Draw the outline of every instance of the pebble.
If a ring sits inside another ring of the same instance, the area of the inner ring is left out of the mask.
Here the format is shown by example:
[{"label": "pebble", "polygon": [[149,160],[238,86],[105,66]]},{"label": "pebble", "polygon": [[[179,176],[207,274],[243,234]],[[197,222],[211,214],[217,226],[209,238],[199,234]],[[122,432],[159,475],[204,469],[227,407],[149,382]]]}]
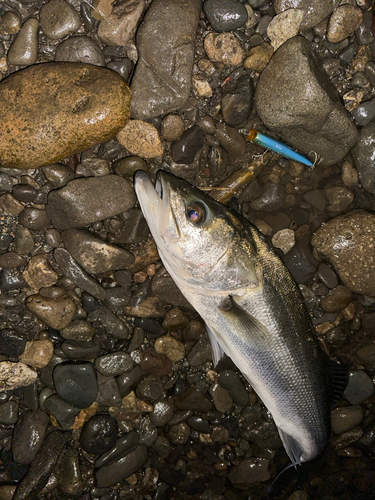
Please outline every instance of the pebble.
[{"label": "pebble", "polygon": [[109,163],[107,160],[95,157],[82,158],[80,163],[77,165],[76,172],[76,176],[89,177],[93,176],[100,177],[110,174]]},{"label": "pebble", "polygon": [[[71,256],[68,251],[62,248],[57,248],[54,252],[54,257],[58,265],[64,274],[69,278],[80,288],[99,300],[104,300],[106,297],[106,291],[100,286],[98,282],[79,266]],[[68,326],[68,323],[63,326]]]},{"label": "pebble", "polygon": [[332,14],[329,19],[327,33],[327,40],[332,43],[338,43],[352,35],[355,31],[361,25],[363,17],[362,11],[358,6],[347,3],[337,7]]},{"label": "pebble", "polygon": [[15,236],[15,251],[19,254],[24,255],[32,252],[34,248],[34,240],[31,231],[27,228],[21,226],[17,228]]},{"label": "pebble", "polygon": [[129,157],[122,158],[117,161],[113,164],[113,169],[116,174],[125,177],[132,178],[134,174],[137,170],[143,170],[147,172],[149,171],[149,166],[144,159],[140,158],[136,156],[127,156]]},{"label": "pebble", "polygon": [[370,372],[374,371],[375,369],[375,344],[370,344],[369,346],[363,347],[357,351],[356,355],[358,358],[361,364],[363,364],[366,370]]},{"label": "pebble", "polygon": [[222,123],[217,123],[215,135],[219,140],[221,145],[230,156],[238,157],[245,153],[246,149],[246,142],[244,136],[236,129],[227,125]]},{"label": "pebble", "polygon": [[107,243],[86,230],[74,229],[69,229],[62,232],[61,236],[65,246],[75,260],[90,274],[101,274],[108,271],[125,268],[134,262],[134,255],[123,249]]},{"label": "pebble", "polygon": [[141,369],[150,373],[155,376],[160,377],[167,375],[172,370],[173,364],[171,360],[163,353],[158,353],[153,347],[149,346],[145,352],[141,354],[141,361],[140,365]]},{"label": "pebble", "polygon": [[139,440],[139,435],[135,431],[131,431],[124,434],[118,439],[116,441],[112,448],[105,453],[102,454],[95,462],[95,467],[99,468],[103,466],[108,466],[135,450],[138,446]]},{"label": "pebble", "polygon": [[21,387],[27,386],[33,383],[37,380],[38,376],[37,371],[20,362],[0,361],[0,392],[5,391],[12,390]]},{"label": "pebble", "polygon": [[203,335],[194,345],[189,352],[187,356],[187,359],[191,367],[197,367],[201,366],[205,363],[212,360],[212,349],[210,341],[207,335]]},{"label": "pebble", "polygon": [[51,360],[53,356],[54,350],[54,346],[52,341],[48,339],[43,340],[38,340],[28,341],[25,348],[24,352],[20,355],[19,360],[24,363],[34,368],[39,369],[45,367]]},{"label": "pebble", "polygon": [[[200,13],[202,7],[201,0],[191,0],[187,3],[183,0],[158,0],[152,2],[145,15],[142,25],[137,33],[137,46],[139,53],[139,58],[132,81],[132,118],[143,120],[157,116],[163,116],[180,108],[187,100],[190,94],[192,69],[194,61],[195,42]],[[159,34],[155,38],[155,33]]]},{"label": "pebble", "polygon": [[16,269],[21,267],[26,264],[26,259],[25,259],[16,253],[14,252],[8,252],[0,256],[0,267],[8,269]]},{"label": "pebble", "polygon": [[320,263],[317,272],[318,277],[327,288],[331,289],[335,288],[338,284],[338,279],[336,274],[331,268],[331,267],[324,263]]},{"label": "pebble", "polygon": [[158,338],[155,342],[155,351],[161,354],[164,354],[174,363],[179,361],[185,357],[185,348],[184,344],[177,339],[171,335],[165,335]]},{"label": "pebble", "polygon": [[326,196],[329,204],[327,208],[329,211],[336,212],[341,212],[348,208],[352,202],[354,198],[353,192],[349,189],[343,186],[337,186],[339,187],[334,187],[326,189]]},{"label": "pebble", "polygon": [[273,49],[276,50],[285,42],[289,39],[296,36],[300,30],[300,26],[303,18],[303,11],[298,8],[291,8],[275,16],[268,25],[267,30],[267,35],[271,42]]},{"label": "pebble", "polygon": [[11,176],[10,176],[5,173],[0,171],[0,190],[2,191],[6,191],[11,192],[13,189],[13,182]]},{"label": "pebble", "polygon": [[84,320],[75,320],[70,323],[66,328],[60,329],[60,333],[63,339],[81,341],[91,341],[95,332],[94,328],[92,327],[90,323]]},{"label": "pebble", "polygon": [[125,373],[119,376],[116,380],[118,384],[120,392],[121,397],[123,398],[129,394],[147,375],[147,371],[142,370],[137,364],[129,373]]},{"label": "pebble", "polygon": [[60,346],[62,352],[66,357],[70,359],[81,360],[90,360],[94,359],[99,355],[101,350],[101,346],[90,341],[68,340],[62,342]]},{"label": "pebble", "polygon": [[133,362],[131,358],[127,353],[123,352],[114,352],[98,357],[95,361],[95,367],[98,372],[105,376],[111,377],[115,377],[131,371],[133,367]]},{"label": "pebble", "polygon": [[114,377],[107,377],[102,375],[98,372],[98,384],[99,388],[98,395],[96,401],[100,406],[107,407],[121,407],[122,401],[118,386]]},{"label": "pebble", "polygon": [[170,113],[163,118],[161,125],[161,134],[164,139],[168,141],[172,141],[176,140],[180,138],[184,131],[184,122],[181,116],[177,114]]},{"label": "pebble", "polygon": [[274,50],[271,44],[264,42],[254,47],[250,48],[244,61],[243,62],[243,66],[247,69],[249,69],[259,73],[261,73],[266,65],[269,61],[273,54]]},{"label": "pebble", "polygon": [[212,62],[222,63],[226,66],[237,66],[241,64],[245,58],[245,52],[241,45],[240,41],[231,33],[223,32],[225,33],[209,33],[204,40],[204,48],[209,58]]},{"label": "pebble", "polygon": [[32,18],[27,19],[18,33],[9,49],[8,56],[8,63],[14,65],[27,66],[35,64],[37,60],[38,50],[38,35],[39,23],[38,19],[30,17]]},{"label": "pebble", "polygon": [[182,134],[180,138],[173,142],[171,146],[171,154],[174,162],[181,164],[189,164],[193,162],[196,154],[203,146],[204,142],[204,138],[202,129],[197,125],[193,125]]},{"label": "pebble", "polygon": [[95,474],[95,480],[97,488],[103,488],[110,487],[132,475],[133,473],[137,471],[146,463],[148,456],[147,448],[144,446],[138,446],[135,450],[118,459],[110,465],[100,467]]},{"label": "pebble", "polygon": [[107,333],[115,338],[120,339],[127,339],[130,337],[131,329],[128,323],[113,313],[105,307],[101,307],[90,313],[88,318],[90,322],[97,322],[102,324],[104,328]]},{"label": "pebble", "polygon": [[242,27],[248,20],[248,16],[247,11],[243,3],[242,3],[237,0],[206,0],[203,5],[203,9],[206,16],[213,29],[218,32],[227,31],[227,32],[235,30]]},{"label": "pebble", "polygon": [[20,28],[21,24],[20,19],[16,13],[11,11],[6,11],[2,16],[0,22],[0,35],[4,36],[5,35],[12,35],[17,34]]},{"label": "pebble", "polygon": [[47,414],[41,410],[27,410],[22,413],[18,422],[14,429],[12,440],[12,453],[15,461],[20,464],[26,465],[31,463],[35,458],[45,438],[47,431],[47,427],[49,423],[49,419]]},{"label": "pebble", "polygon": [[351,115],[356,122],[358,126],[364,127],[371,122],[375,115],[375,98],[368,101],[362,102],[356,107],[351,111]]},{"label": "pebble", "polygon": [[358,405],[364,402],[368,398],[374,394],[374,384],[372,379],[362,370],[354,370],[349,372],[349,381],[347,386],[344,392],[344,397],[348,400],[350,404],[354,405]]},{"label": "pebble", "polygon": [[289,0],[275,0],[274,7],[277,14],[291,8],[299,8],[303,13],[303,18],[300,27],[301,31],[310,29],[311,28],[315,28],[334,11],[338,4],[338,0],[324,0],[326,1],[315,0],[307,3],[303,0],[297,0],[296,2],[292,2]]},{"label": "pebble", "polygon": [[175,405],[177,409],[198,411],[202,412],[211,410],[213,404],[205,397],[203,393],[193,386],[190,386],[186,391],[176,397],[175,401]]},{"label": "pebble", "polygon": [[60,188],[64,186],[71,180],[74,178],[74,171],[69,166],[62,164],[56,163],[51,165],[47,166],[42,169],[44,175],[49,182],[53,188]]},{"label": "pebble", "polygon": [[102,177],[94,177],[74,179],[62,188],[51,191],[49,195],[46,210],[54,226],[58,229],[65,229],[84,226],[90,223],[111,217],[125,211],[130,208],[135,204],[135,194],[129,182],[122,177],[112,174]]},{"label": "pebble", "polygon": [[140,382],[137,388],[137,394],[138,398],[146,402],[147,403],[151,403],[158,399],[162,396],[164,389],[163,383],[160,378],[150,375]]},{"label": "pebble", "polygon": [[12,329],[0,329],[0,354],[12,357],[18,357],[24,352],[26,345],[27,340],[24,334],[16,331]]},{"label": "pebble", "polygon": [[82,476],[80,468],[80,462],[78,452],[78,450],[68,449],[65,454],[61,454],[56,465],[55,473],[58,483],[60,492],[69,498],[76,498],[81,496],[84,488],[83,485]]},{"label": "pebble", "polygon": [[253,108],[254,88],[252,80],[249,78],[248,74],[236,70],[228,76],[232,79],[224,86],[225,94],[221,103],[221,110],[226,123],[233,126],[240,126],[247,123]]},{"label": "pebble", "polygon": [[351,406],[347,407],[337,408],[331,411],[331,419],[332,431],[337,434],[340,434],[348,431],[361,424],[364,416],[364,410],[359,406]]},{"label": "pebble", "polygon": [[8,401],[0,406],[0,424],[9,425],[13,425],[17,422],[18,418],[18,412],[19,406],[17,402],[15,401]]},{"label": "pebble", "polygon": [[20,202],[9,193],[5,193],[4,195],[0,196],[0,215],[9,216],[13,216],[18,215],[23,211],[24,207]]},{"label": "pebble", "polygon": [[349,187],[353,187],[357,185],[358,185],[359,179],[358,171],[356,169],[350,162],[346,161],[344,161],[342,166],[342,170],[341,177],[343,182],[345,186]]},{"label": "pebble", "polygon": [[231,470],[229,474],[229,479],[232,484],[242,489],[244,487],[246,488],[250,484],[267,481],[271,477],[271,473],[269,471],[269,460],[262,458],[252,457],[250,458],[246,458],[241,460],[239,464],[234,466]]},{"label": "pebble", "polygon": [[326,312],[330,313],[334,313],[339,312],[347,306],[351,302],[352,298],[352,293],[349,289],[342,285],[339,285],[334,288],[328,292],[328,294],[321,298],[320,304],[322,309]]},{"label": "pebble", "polygon": [[17,500],[37,498],[39,494],[47,482],[50,475],[53,470],[58,459],[65,446],[71,438],[71,434],[58,431],[54,431],[49,434],[43,442],[41,447],[35,458],[32,462],[25,477],[19,482],[13,499]]},{"label": "pebble", "polygon": [[41,27],[46,36],[54,40],[66,37],[77,31],[81,25],[81,20],[79,15],[71,4],[64,0],[51,0],[43,5],[40,11],[40,19]]},{"label": "pebble", "polygon": [[96,455],[106,453],[114,447],[117,441],[118,425],[114,418],[107,414],[98,414],[91,417],[85,424],[82,429],[80,436],[80,443],[83,449],[89,454]]},{"label": "pebble", "polygon": [[[341,103],[332,97],[335,92],[321,64],[316,58],[315,54],[312,50],[309,42],[301,36],[297,36],[286,41],[273,56],[261,74],[255,91],[255,106],[260,118],[270,131],[279,134],[282,140],[306,155],[313,151],[323,158],[322,165],[328,165],[335,164],[344,157],[351,147],[357,142],[358,132]],[[309,92],[306,99],[305,86],[309,85]],[[291,113],[285,114],[284,109],[291,109]],[[323,112],[317,114],[317,110]],[[343,135],[342,130],[347,131]]]},{"label": "pebble", "polygon": [[76,311],[76,306],[73,300],[69,296],[64,296],[56,299],[43,296],[40,294],[35,294],[28,297],[26,301],[26,307],[41,320],[47,324],[50,327],[57,330],[61,330],[70,324]]},{"label": "pebble", "polygon": [[37,190],[33,186],[24,184],[16,184],[13,189],[12,193],[15,198],[22,202],[33,202],[36,197],[37,193]]},{"label": "pebble", "polygon": [[53,394],[46,398],[43,404],[44,408],[46,408],[56,420],[61,427],[66,430],[70,428],[75,422],[75,420],[79,413],[80,409],[73,406],[63,400],[58,394]]},{"label": "pebble", "polygon": [[[334,218],[328,221],[325,225],[320,227],[312,237],[312,245],[322,254],[331,261],[340,278],[346,287],[355,292],[362,293],[369,296],[375,295],[375,247],[374,238],[370,235],[374,234],[375,226],[375,217],[370,213],[363,211],[354,211]],[[361,255],[361,259],[358,259],[358,255]]]},{"label": "pebble", "polygon": [[98,392],[98,386],[95,368],[93,364],[89,363],[67,363],[58,364],[53,371],[53,378],[55,387],[57,392],[64,401],[77,408],[88,408],[96,399]]},{"label": "pebble", "polygon": [[286,195],[284,187],[279,183],[275,184],[275,183],[270,182],[265,184],[261,195],[250,203],[251,208],[255,210],[260,210],[268,212],[274,212],[280,210],[283,206],[285,199]]},{"label": "pebble", "polygon": [[280,249],[286,255],[293,247],[295,243],[295,234],[293,230],[289,229],[282,229],[274,234],[272,238],[272,243],[275,247]]},{"label": "pebble", "polygon": [[226,370],[219,372],[218,381],[219,384],[228,391],[235,404],[245,407],[249,401],[249,396],[241,380],[235,371],[231,370]]},{"label": "pebble", "polygon": [[158,157],[163,155],[163,149],[158,132],[155,126],[143,120],[129,120],[125,127],[117,133],[117,139],[131,154],[139,156],[146,159]]},{"label": "pebble", "polygon": [[38,230],[43,230],[46,226],[50,225],[50,220],[46,211],[47,210],[27,207],[20,213],[19,218],[19,222],[25,227],[31,229]]},{"label": "pebble", "polygon": [[[3,166],[10,168],[34,168],[51,164],[93,145],[111,138],[125,125],[130,113],[130,89],[122,78],[116,73],[107,69],[81,63],[44,63],[31,66],[22,71],[14,73],[0,82],[0,98],[3,103],[0,113],[0,153]],[[62,0],[51,0],[50,4],[56,2],[71,6]],[[51,99],[50,95],[59,95],[59,100]],[[17,135],[13,133],[17,122]],[[37,111],[39,120],[34,120]],[[45,134],[47,123],[49,132]]]},{"label": "pebble", "polygon": [[157,426],[163,426],[167,424],[170,420],[174,414],[174,410],[173,406],[168,400],[162,400],[155,403],[152,411],[150,415],[151,422]]},{"label": "pebble", "polygon": [[184,422],[178,424],[170,425],[168,433],[168,437],[172,443],[176,445],[180,445],[185,444],[189,440],[190,434],[190,429],[188,425]]},{"label": "pebble", "polygon": [[301,241],[297,241],[292,250],[282,257],[284,261],[295,280],[300,284],[305,283],[314,276],[317,268],[317,262],[308,243]]},{"label": "pebble", "polygon": [[220,385],[216,383],[211,386],[209,391],[214,403],[215,407],[220,413],[224,413],[230,410],[231,406],[232,408],[233,401],[228,391]]},{"label": "pebble", "polygon": [[193,75],[192,78],[192,87],[195,94],[198,98],[200,97],[207,98],[212,97],[213,93],[213,91],[209,82],[207,78],[201,75]]},{"label": "pebble", "polygon": [[98,27],[98,34],[99,38],[109,45],[122,46],[126,46],[127,42],[134,36],[144,10],[145,10],[145,4],[144,0],[137,0],[131,2],[127,1],[119,5],[115,5],[112,9],[112,2],[109,3],[111,11],[102,19]]},{"label": "pebble", "polygon": [[62,62],[79,62],[96,65],[97,66],[105,66],[105,59],[99,44],[93,39],[83,35],[84,36],[76,36],[70,37],[62,42],[56,49],[54,61]]},{"label": "pebble", "polygon": [[360,182],[363,188],[375,195],[375,172],[373,163],[371,159],[375,150],[374,142],[375,128],[375,123],[369,123],[368,125],[363,127],[360,132],[360,139],[352,151],[356,167],[358,171]]},{"label": "pebble", "polygon": [[23,278],[27,283],[34,291],[39,289],[43,287],[48,287],[52,286],[56,284],[58,280],[58,276],[56,272],[51,267],[46,256],[42,254],[40,254],[31,258],[23,272]]}]

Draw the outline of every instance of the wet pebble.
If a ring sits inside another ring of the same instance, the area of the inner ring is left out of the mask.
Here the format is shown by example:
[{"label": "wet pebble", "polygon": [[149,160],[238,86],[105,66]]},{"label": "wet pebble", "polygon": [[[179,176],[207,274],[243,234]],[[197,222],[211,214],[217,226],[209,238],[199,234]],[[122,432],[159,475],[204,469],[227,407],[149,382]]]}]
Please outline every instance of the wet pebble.
[{"label": "wet pebble", "polygon": [[293,247],[295,243],[295,234],[293,230],[289,229],[282,229],[274,234],[272,238],[272,243],[275,247],[280,249],[284,254],[288,253]]},{"label": "wet pebble", "polygon": [[353,154],[356,167],[358,171],[361,184],[366,190],[375,195],[375,174],[373,162],[371,160],[374,153],[375,145],[374,147],[375,123],[370,123],[361,129],[360,138],[357,144],[353,149]]},{"label": "wet pebble", "polygon": [[354,199],[354,195],[352,191],[347,188],[343,186],[337,186],[339,187],[328,188],[326,191],[326,196],[329,204],[327,208],[330,211],[335,212],[341,212],[348,208]]},{"label": "wet pebble", "polygon": [[174,409],[172,404],[167,400],[162,400],[155,403],[152,411],[150,415],[151,422],[157,426],[164,426],[169,422],[172,417],[174,413]]},{"label": "wet pebble", "polygon": [[37,192],[36,188],[30,185],[24,184],[16,184],[13,189],[12,193],[15,198],[22,202],[31,202],[36,198]]},{"label": "wet pebble", "polygon": [[33,251],[34,247],[34,241],[33,236],[31,232],[28,228],[20,226],[16,231],[15,238],[15,251],[19,254],[24,255],[29,253]]},{"label": "wet pebble", "polygon": [[139,435],[135,431],[131,431],[124,434],[119,438],[115,442],[112,448],[105,453],[102,454],[95,462],[95,467],[107,466],[130,453],[135,450],[138,446],[139,440]]},{"label": "wet pebble", "polygon": [[133,206],[135,202],[135,194],[128,181],[120,176],[112,175],[108,175],[103,177],[92,177],[72,180],[63,188],[52,191],[48,197],[47,212],[54,226],[59,229],[66,229],[74,227],[79,227],[111,217],[125,211]]},{"label": "wet pebble", "polygon": [[179,139],[184,132],[184,122],[180,115],[174,114],[167,114],[163,119],[161,125],[161,133],[164,139],[169,141],[173,141]]},{"label": "wet pebble", "polygon": [[[374,264],[374,243],[369,235],[373,234],[375,227],[375,219],[373,215],[364,211],[354,211],[337,217],[332,219],[316,231],[311,240],[314,247],[322,254],[330,259],[344,284],[351,290],[360,293],[371,295],[375,295]],[[361,255],[361,259],[358,259],[358,255]]]},{"label": "wet pebble", "polygon": [[20,202],[9,193],[5,193],[4,195],[0,196],[0,215],[4,215],[6,216],[8,215],[13,216],[18,215],[23,211],[24,207]]},{"label": "wet pebble", "polygon": [[320,263],[317,272],[319,278],[325,286],[331,289],[335,288],[338,284],[338,279],[336,273],[326,264],[324,263]]},{"label": "wet pebble", "polygon": [[351,111],[351,115],[360,127],[364,127],[371,122],[375,115],[375,99],[371,99],[361,103]]},{"label": "wet pebble", "polygon": [[236,70],[229,75],[230,81],[224,86],[225,94],[221,103],[221,108],[224,120],[228,124],[234,126],[239,126],[247,122],[251,113],[253,105],[254,89],[252,80],[247,73],[238,72]]},{"label": "wet pebble", "polygon": [[26,307],[34,314],[52,328],[60,330],[69,325],[72,320],[76,310],[76,306],[73,300],[69,296],[64,296],[57,299],[49,298],[45,297],[40,294],[36,294],[28,296],[26,303]]},{"label": "wet pebble", "polygon": [[78,450],[68,449],[66,453],[62,453],[59,458],[56,465],[55,473],[58,483],[59,490],[61,493],[69,498],[78,498],[83,492],[82,476],[80,466],[79,454]]},{"label": "wet pebble", "polygon": [[339,285],[334,288],[328,292],[328,294],[321,298],[321,302],[320,303],[323,310],[330,313],[340,312],[343,309],[351,302],[352,298],[352,293],[349,289],[342,285]]},{"label": "wet pebble", "polygon": [[35,256],[31,258],[23,272],[23,277],[30,287],[34,290],[38,290],[43,287],[48,287],[52,286],[56,284],[58,280],[58,275],[52,268],[49,263],[47,257],[41,254]]},{"label": "wet pebble", "polygon": [[141,381],[147,376],[148,372],[143,370],[139,366],[135,366],[129,373],[125,373],[119,376],[116,380],[119,387],[121,398],[127,396],[132,390],[136,388]]},{"label": "wet pebble", "polygon": [[64,429],[69,429],[75,422],[75,418],[80,413],[80,409],[69,404],[57,394],[52,394],[44,400],[43,406],[45,407],[56,420],[60,426]]},{"label": "wet pebble", "polygon": [[16,253],[14,252],[8,252],[0,256],[0,267],[8,269],[16,269],[21,267],[26,264],[26,259],[25,259]]},{"label": "wet pebble", "polygon": [[212,349],[210,341],[207,335],[203,335],[194,345],[191,349],[188,354],[187,359],[191,367],[197,367],[201,366],[212,359]]},{"label": "wet pebble", "polygon": [[168,432],[168,437],[173,444],[180,445],[187,443],[188,440],[190,436],[190,429],[187,423],[183,422],[182,423],[171,425]]},{"label": "wet pebble", "polygon": [[12,357],[18,357],[24,352],[26,345],[27,340],[25,335],[12,329],[0,329],[0,354]]},{"label": "wet pebble", "polygon": [[175,162],[179,164],[189,164],[193,162],[196,154],[203,146],[204,142],[204,138],[202,130],[198,125],[194,125],[185,131],[180,138],[173,142],[171,146],[171,151],[172,157]]},{"label": "wet pebble", "polygon": [[133,367],[133,362],[131,358],[127,353],[123,352],[114,352],[98,357],[95,361],[95,366],[98,372],[105,376],[109,376],[114,377],[118,376],[124,373],[130,372]]},{"label": "wet pebble", "polygon": [[141,356],[141,362],[140,366],[142,370],[146,371],[158,377],[161,377],[166,375],[172,370],[173,364],[171,360],[163,353],[158,353],[153,347],[149,346],[145,352]]},{"label": "wet pebble", "polygon": [[75,32],[80,28],[81,22],[79,15],[70,3],[64,0],[51,0],[42,6],[40,13],[40,19],[41,27],[46,36],[52,39],[56,39],[63,38]]},{"label": "wet pebble", "polygon": [[342,167],[342,175],[341,173],[342,180],[345,186],[349,187],[353,187],[357,185],[359,181],[359,177],[358,172],[354,166],[350,162],[346,161],[344,161]]},{"label": "wet pebble", "polygon": [[143,170],[147,172],[149,171],[149,167],[145,160],[136,156],[127,156],[129,157],[122,158],[117,161],[113,165],[113,169],[116,174],[125,177],[132,178],[134,174],[137,170]]},{"label": "wet pebble", "polygon": [[47,414],[40,410],[30,411],[32,410],[25,410],[22,414],[17,424],[14,429],[12,440],[12,453],[16,462],[24,465],[29,464],[35,459],[36,455],[40,448],[46,435],[49,419]]},{"label": "wet pebble", "polygon": [[176,408],[186,410],[203,411],[209,411],[213,406],[211,402],[205,397],[203,393],[193,386],[192,386],[183,393],[177,396],[175,403]]},{"label": "wet pebble", "polygon": [[130,337],[131,330],[129,324],[113,313],[105,307],[101,307],[90,313],[89,317],[89,321],[93,322],[96,321],[102,324],[107,333],[112,336],[118,339],[126,339]]},{"label": "wet pebble", "polygon": [[3,35],[13,35],[17,33],[18,33],[19,29],[20,29],[21,23],[19,16],[14,12],[10,10],[3,14],[1,19],[0,22],[0,34]]},{"label": "wet pebble", "polygon": [[229,479],[231,483],[242,489],[245,486],[250,484],[255,483],[266,481],[271,477],[271,475],[268,469],[269,467],[269,460],[262,458],[250,457],[252,458],[246,458],[240,461],[240,463],[232,468],[229,474]]},{"label": "wet pebble", "polygon": [[375,370],[375,345],[373,344],[368,345],[370,346],[363,347],[358,350],[356,354],[356,355],[367,371],[371,372]]},{"label": "wet pebble", "polygon": [[203,9],[206,16],[213,29],[218,32],[225,31],[229,32],[237,29],[243,26],[247,22],[248,18],[247,10],[243,4],[237,0],[206,0],[203,5]]},{"label": "wet pebble", "polygon": [[139,383],[136,393],[139,398],[148,403],[152,403],[154,401],[158,399],[162,396],[164,389],[163,383],[160,378],[150,375]]},{"label": "wet pebble", "polygon": [[358,405],[362,403],[374,393],[374,384],[371,378],[362,370],[355,370],[349,372],[349,381],[347,386],[344,392],[344,397],[353,405]]},{"label": "wet pebble", "polygon": [[297,283],[305,283],[314,276],[317,268],[317,262],[313,254],[309,245],[305,242],[298,240],[294,246],[288,254],[284,255],[283,259],[289,270]]},{"label": "wet pebble", "polygon": [[139,156],[146,159],[158,157],[163,155],[163,150],[158,131],[152,124],[142,120],[130,120],[123,129],[118,132],[117,137],[118,140],[131,154]]},{"label": "wet pebble", "polygon": [[56,366],[53,372],[53,378],[55,387],[58,394],[69,404],[78,408],[87,408],[94,402],[98,393],[98,387],[96,373],[93,363],[79,363],[75,364],[71,363],[63,363]]},{"label": "wet pebble", "polygon": [[62,353],[70,359],[83,360],[88,360],[95,359],[99,355],[101,350],[101,346],[90,341],[66,340],[60,344]]},{"label": "wet pebble", "polygon": [[13,182],[11,176],[10,176],[5,173],[0,171],[0,191],[6,191],[11,192],[13,189]]},{"label": "wet pebble", "polygon": [[76,176],[91,177],[91,176],[102,177],[110,173],[109,164],[107,160],[95,157],[88,157],[86,158],[82,158],[76,169]]},{"label": "wet pebble", "polygon": [[274,50],[278,49],[281,45],[289,39],[296,36],[300,30],[300,26],[303,18],[303,11],[297,8],[289,9],[273,17],[267,28],[267,35],[270,40]]},{"label": "wet pebble", "polygon": [[100,406],[109,407],[120,407],[122,402],[122,401],[118,386],[114,377],[110,377],[104,376],[98,373],[98,395],[96,401]]},{"label": "wet pebble", "polygon": [[217,383],[212,385],[209,391],[212,398],[215,406],[217,410],[221,413],[225,413],[225,412],[229,411],[233,403],[233,401],[228,391],[218,384]]},{"label": "wet pebble", "polygon": [[23,387],[29,385],[33,383],[37,380],[38,376],[36,370],[29,367],[25,364],[20,362],[0,361],[0,392],[15,389],[19,387]]},{"label": "wet pebble", "polygon": [[91,341],[94,334],[94,329],[88,321],[82,320],[75,320],[69,324],[69,325],[62,329],[60,329],[60,334],[64,339],[80,341]]},{"label": "wet pebble", "polygon": [[350,407],[335,408],[331,413],[331,417],[332,431],[337,434],[344,433],[361,424],[364,416],[364,410],[359,406],[348,406]]},{"label": "wet pebble", "polygon": [[220,372],[219,371],[218,382],[219,384],[228,391],[235,404],[245,407],[248,403],[249,399],[249,396],[242,382],[236,372],[232,370],[225,370]]},{"label": "wet pebble", "polygon": [[49,182],[53,188],[60,188],[64,186],[71,180],[74,178],[74,171],[69,166],[62,164],[56,163],[51,165],[47,166],[42,169],[44,175]]},{"label": "wet pebble", "polygon": [[54,350],[54,346],[52,341],[48,339],[43,340],[38,340],[28,341],[25,348],[24,352],[20,355],[19,360],[24,363],[34,368],[39,369],[45,367],[49,363],[52,358]]},{"label": "wet pebble", "polygon": [[226,33],[209,33],[204,40],[204,47],[210,61],[222,63],[227,66],[236,66],[242,64],[245,57],[245,53],[238,39],[231,33],[224,32]]},{"label": "wet pebble", "polygon": [[91,417],[85,424],[82,429],[80,437],[80,443],[82,447],[87,453],[96,455],[105,453],[112,449],[116,445],[118,430],[118,424],[114,418],[107,414],[98,414]]},{"label": "wet pebble", "polygon": [[171,335],[165,335],[158,338],[155,342],[155,349],[159,354],[164,354],[173,362],[177,362],[185,357],[185,348],[184,344],[177,339]]},{"label": "wet pebble", "polygon": [[143,12],[145,8],[145,4],[144,0],[137,0],[132,2],[125,2],[124,4],[116,5],[112,8],[112,3],[108,2],[110,9],[102,19],[98,27],[98,36],[105,42],[110,45],[121,46],[125,46],[129,40],[134,34]]},{"label": "wet pebble", "polygon": [[[18,418],[18,412],[19,406],[17,402],[15,401],[8,401],[0,406],[0,424],[9,425],[13,425],[17,422]],[[14,441],[14,436],[13,438],[13,443]]]},{"label": "wet pebble", "polygon": [[79,62],[91,64],[98,66],[105,66],[105,58],[98,43],[94,40],[86,36],[74,36],[63,41],[57,48],[55,54],[55,61],[66,62]]},{"label": "wet pebble", "polygon": [[255,210],[262,210],[268,212],[273,212],[281,209],[285,200],[285,196],[286,196],[284,188],[280,183],[277,184],[270,182],[265,185],[261,195],[250,203],[251,207]]},{"label": "wet pebble", "polygon": [[27,19],[18,33],[11,46],[8,53],[8,60],[10,64],[25,66],[33,65],[36,62],[38,53],[38,34],[39,22],[35,17]]},{"label": "wet pebble", "polygon": [[152,279],[151,284],[151,289],[155,296],[156,296],[161,300],[165,302],[169,303],[175,306],[189,307],[189,304],[169,274],[163,266],[161,266],[156,273]]},{"label": "wet pebble", "polygon": [[28,207],[21,212],[19,216],[19,220],[20,224],[25,227],[30,229],[39,230],[43,229],[50,224],[50,220],[46,210]]},{"label": "wet pebble", "polygon": [[148,456],[147,448],[143,446],[138,446],[135,450],[120,458],[111,464],[109,465],[100,467],[95,474],[95,480],[98,488],[110,487],[132,475],[133,473],[137,471],[146,463]]},{"label": "wet pebble", "polygon": [[273,54],[274,50],[271,44],[265,42],[252,48],[248,52],[243,64],[246,69],[249,69],[259,73],[261,73]]},{"label": "wet pebble", "polygon": [[344,4],[337,7],[331,16],[328,23],[327,38],[330,43],[337,43],[352,35],[356,29],[360,26],[363,16],[361,9],[357,6],[349,4]]}]

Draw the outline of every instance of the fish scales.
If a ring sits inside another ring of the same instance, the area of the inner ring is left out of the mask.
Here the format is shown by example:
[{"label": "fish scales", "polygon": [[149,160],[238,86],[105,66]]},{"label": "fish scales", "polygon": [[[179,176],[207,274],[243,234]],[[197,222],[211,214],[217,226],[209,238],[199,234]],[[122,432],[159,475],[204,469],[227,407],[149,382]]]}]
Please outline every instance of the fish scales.
[{"label": "fish scales", "polygon": [[316,458],[325,446],[330,432],[330,390],[327,384],[327,365],[319,346],[299,288],[278,255],[257,228],[239,214],[215,201],[183,180],[160,171],[155,189],[145,172],[140,172],[135,175],[135,187],[141,207],[156,243],[162,261],[183,294],[205,321],[213,348],[214,359],[216,363],[224,351],[231,358],[250,383],[272,415],[287,453],[294,465]]}]

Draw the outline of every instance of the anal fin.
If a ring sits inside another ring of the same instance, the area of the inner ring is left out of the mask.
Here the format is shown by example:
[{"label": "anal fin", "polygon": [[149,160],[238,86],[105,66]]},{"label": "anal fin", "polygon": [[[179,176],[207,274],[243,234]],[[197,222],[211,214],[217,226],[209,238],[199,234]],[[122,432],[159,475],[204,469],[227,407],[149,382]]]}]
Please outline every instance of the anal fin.
[{"label": "anal fin", "polygon": [[224,351],[217,340],[216,336],[215,335],[208,325],[206,323],[206,328],[208,333],[212,349],[213,364],[216,366],[224,355]]}]

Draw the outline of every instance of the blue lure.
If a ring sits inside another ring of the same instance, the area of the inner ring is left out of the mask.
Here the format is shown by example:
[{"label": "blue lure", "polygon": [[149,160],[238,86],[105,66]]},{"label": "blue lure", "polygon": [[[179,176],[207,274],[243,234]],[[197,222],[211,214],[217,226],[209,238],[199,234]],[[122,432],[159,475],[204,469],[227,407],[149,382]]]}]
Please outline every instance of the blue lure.
[{"label": "blue lure", "polygon": [[251,129],[246,137],[250,141],[262,146],[279,154],[287,158],[301,163],[309,167],[313,167],[315,165],[311,161],[302,155],[286,145],[280,141],[261,133],[255,129]]}]

